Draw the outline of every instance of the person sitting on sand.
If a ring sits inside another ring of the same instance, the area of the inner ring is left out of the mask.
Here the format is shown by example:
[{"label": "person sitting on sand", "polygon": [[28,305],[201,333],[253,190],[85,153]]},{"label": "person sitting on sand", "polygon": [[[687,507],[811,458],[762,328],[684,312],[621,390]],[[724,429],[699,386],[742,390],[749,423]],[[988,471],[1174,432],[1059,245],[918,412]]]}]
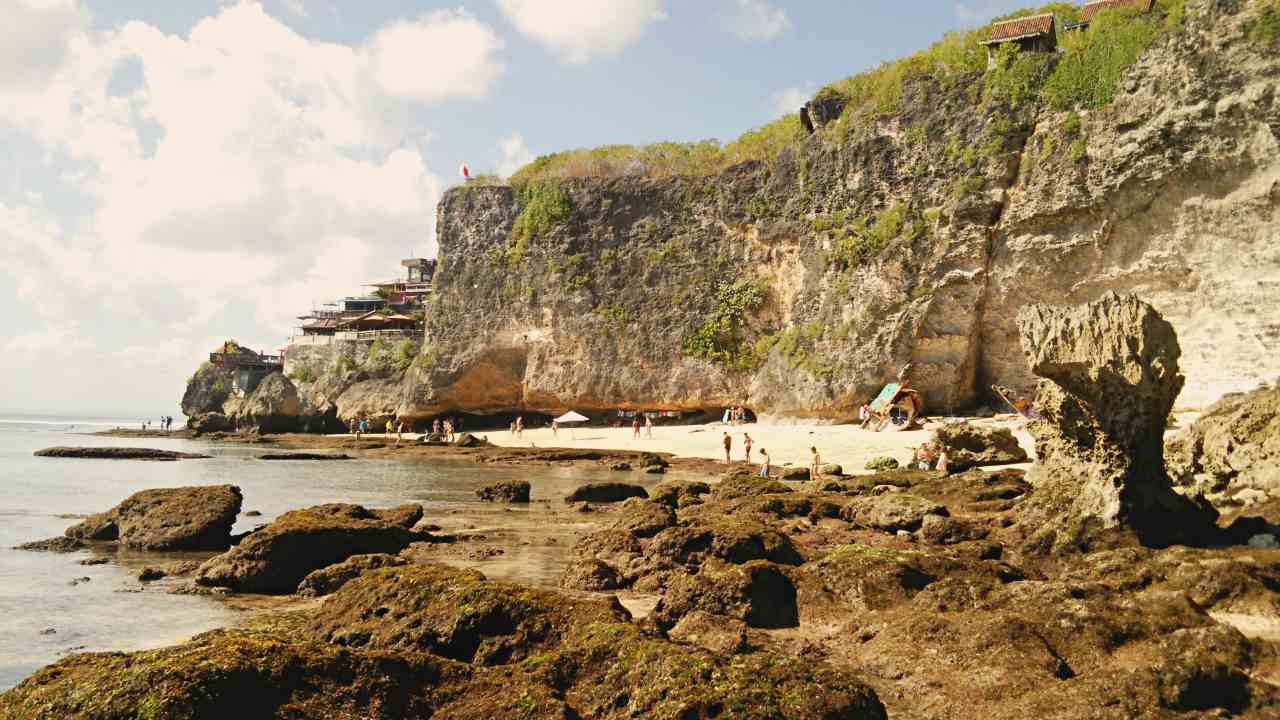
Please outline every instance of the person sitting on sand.
[{"label": "person sitting on sand", "polygon": [[723,437],[722,442],[725,455],[725,463],[728,464],[731,462],[730,454],[732,445],[732,439],[729,432],[725,431]]},{"label": "person sitting on sand", "polygon": [[810,480],[815,481],[819,479],[820,474],[820,470],[822,463],[821,458],[816,448],[811,446],[810,450],[812,454],[810,468]]},{"label": "person sitting on sand", "polygon": [[747,432],[743,432],[743,443],[745,451],[743,460],[749,464],[751,461],[751,449],[754,441]]},{"label": "person sitting on sand", "polygon": [[762,458],[758,475],[763,478],[769,477],[770,456],[765,448],[761,448],[759,452]]}]

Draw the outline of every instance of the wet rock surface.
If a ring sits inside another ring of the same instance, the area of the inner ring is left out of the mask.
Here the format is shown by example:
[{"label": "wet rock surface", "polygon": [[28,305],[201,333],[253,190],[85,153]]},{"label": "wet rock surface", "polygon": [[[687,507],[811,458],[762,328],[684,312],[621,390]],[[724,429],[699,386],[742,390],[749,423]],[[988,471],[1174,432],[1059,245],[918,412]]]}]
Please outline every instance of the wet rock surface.
[{"label": "wet rock surface", "polygon": [[40,457],[98,459],[123,459],[161,461],[173,461],[185,459],[206,459],[211,456],[201,454],[180,452],[149,448],[113,447],[79,447],[57,446],[36,451],[34,455]]},{"label": "wet rock surface", "polygon": [[380,553],[374,554],[354,555],[341,562],[321,568],[310,573],[298,584],[296,594],[305,597],[318,597],[331,594],[353,579],[367,572],[382,568],[406,565],[410,561],[397,555]]},{"label": "wet rock surface", "polygon": [[196,580],[199,585],[224,587],[240,592],[279,594],[292,593],[310,572],[344,561],[354,555],[381,553],[394,554],[425,536],[410,530],[422,518],[422,507],[416,504],[383,510],[370,510],[358,505],[330,504],[285,513],[267,526],[252,533],[230,550],[203,563],[197,573]]},{"label": "wet rock surface", "polygon": [[47,718],[225,717],[548,718],[747,718],[846,718],[850,720],[883,720],[888,716],[874,692],[851,673],[820,662],[761,653],[730,656],[671,641],[636,624],[616,601],[577,598],[486,580],[479,573],[434,565],[378,569],[349,582],[317,609],[272,619],[256,628],[208,632],[178,647],[150,651],[75,655],[46,668],[0,698],[0,717]]},{"label": "wet rock surface", "polygon": [[599,483],[589,483],[579,487],[565,497],[565,502],[588,502],[603,503],[620,502],[632,498],[648,498],[648,493],[642,486],[618,482],[601,482]]},{"label": "wet rock surface", "polygon": [[477,490],[476,495],[482,500],[494,502],[515,503],[528,503],[530,500],[531,484],[527,481],[506,480],[486,486]]},{"label": "wet rock surface", "polygon": [[68,537],[82,540],[117,541],[122,547],[139,550],[161,551],[172,550],[223,550],[231,545],[231,529],[241,508],[242,494],[238,487],[230,485],[151,489],[137,492],[107,512],[93,515],[64,531]]},{"label": "wet rock surface", "polygon": [[271,461],[282,460],[327,461],[348,460],[353,458],[348,454],[330,453],[290,452],[278,452],[256,456],[260,460],[267,460]]}]

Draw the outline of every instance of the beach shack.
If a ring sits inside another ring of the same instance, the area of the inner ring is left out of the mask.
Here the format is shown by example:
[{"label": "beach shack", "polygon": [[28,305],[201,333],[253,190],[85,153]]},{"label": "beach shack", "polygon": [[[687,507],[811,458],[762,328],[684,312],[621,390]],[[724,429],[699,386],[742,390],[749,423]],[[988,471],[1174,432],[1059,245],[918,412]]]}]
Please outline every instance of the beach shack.
[{"label": "beach shack", "polygon": [[990,33],[987,39],[982,41],[987,50],[989,62],[994,62],[995,51],[999,46],[1011,43],[1016,45],[1022,52],[1054,52],[1057,48],[1056,17],[1053,12],[1038,15],[1019,17],[995,23],[991,26]]}]

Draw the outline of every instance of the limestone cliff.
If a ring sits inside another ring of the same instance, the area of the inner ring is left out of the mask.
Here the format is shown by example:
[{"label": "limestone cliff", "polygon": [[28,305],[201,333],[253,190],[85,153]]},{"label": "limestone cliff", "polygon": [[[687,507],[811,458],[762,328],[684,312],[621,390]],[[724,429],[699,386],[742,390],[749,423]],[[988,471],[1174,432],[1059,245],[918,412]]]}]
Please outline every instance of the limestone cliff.
[{"label": "limestone cliff", "polygon": [[571,177],[511,186],[469,186],[448,191],[438,209],[439,265],[423,354],[404,380],[401,412],[603,409],[619,407],[708,408],[742,403],[762,413],[844,419],[908,363],[907,379],[936,411],[978,404],[993,381],[1029,394],[1035,382],[1019,347],[1015,317],[1028,302],[1079,305],[1112,290],[1139,293],[1180,333],[1187,384],[1180,403],[1196,406],[1280,372],[1280,86],[1280,53],[1249,35],[1262,7],[1258,3],[1188,0],[1176,30],[1160,36],[1121,77],[1115,99],[1100,109],[1064,113],[993,86],[990,72],[945,79],[924,76],[903,80],[898,109],[850,122],[825,94],[806,108],[818,130],[769,161],[741,163],[713,177]]}]

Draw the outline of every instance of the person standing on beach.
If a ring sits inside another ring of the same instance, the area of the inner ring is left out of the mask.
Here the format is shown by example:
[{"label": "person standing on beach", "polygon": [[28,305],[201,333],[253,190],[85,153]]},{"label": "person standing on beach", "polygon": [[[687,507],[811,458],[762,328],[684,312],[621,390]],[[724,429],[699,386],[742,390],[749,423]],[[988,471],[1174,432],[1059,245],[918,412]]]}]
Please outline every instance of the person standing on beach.
[{"label": "person standing on beach", "polygon": [[551,423],[551,430],[554,437],[558,436],[558,422],[554,420]]},{"label": "person standing on beach", "polygon": [[397,447],[400,444],[405,427],[405,422],[401,419],[396,426],[396,443]]},{"label": "person standing on beach", "polygon": [[641,424],[640,415],[637,413],[634,418],[632,423],[633,431],[633,438],[637,439],[641,437]]},{"label": "person standing on beach", "polygon": [[385,424],[385,435],[389,437],[394,431],[394,427],[393,420],[389,417]]},{"label": "person standing on beach", "polygon": [[745,451],[744,456],[744,461],[749,464],[751,461],[751,452],[753,441],[748,433],[744,432],[743,435],[743,442]]},{"label": "person standing on beach", "polygon": [[653,428],[653,422],[651,416],[645,415],[645,423],[646,435],[650,440],[653,436],[652,432]]},{"label": "person standing on beach", "polygon": [[821,464],[821,458],[815,447],[811,447],[810,450],[812,454],[810,468],[810,480],[815,481],[819,479]]},{"label": "person standing on beach", "polygon": [[759,452],[762,458],[758,476],[764,478],[768,478],[769,474],[770,456],[765,448],[761,448]]},{"label": "person standing on beach", "polygon": [[724,432],[722,441],[725,455],[725,461],[727,465],[731,462],[730,454],[732,445],[732,439],[728,431]]},{"label": "person standing on beach", "polygon": [[451,419],[446,419],[443,424],[443,430],[446,442],[453,442],[454,436],[454,429]]},{"label": "person standing on beach", "polygon": [[524,425],[523,420],[523,415],[517,416],[515,424],[515,433],[517,438],[522,437],[522,434]]}]

